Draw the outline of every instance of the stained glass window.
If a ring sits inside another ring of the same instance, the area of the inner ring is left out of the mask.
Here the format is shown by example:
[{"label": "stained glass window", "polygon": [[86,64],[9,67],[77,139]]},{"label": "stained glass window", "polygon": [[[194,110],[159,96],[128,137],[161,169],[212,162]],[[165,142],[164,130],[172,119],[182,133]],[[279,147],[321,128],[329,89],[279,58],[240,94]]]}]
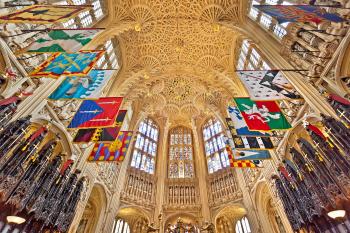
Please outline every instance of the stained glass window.
[{"label": "stained glass window", "polygon": [[138,129],[136,141],[134,146],[133,155],[131,163],[131,166],[151,174],[154,174],[155,168],[155,162],[157,151],[158,137],[159,131],[158,127],[154,121],[148,118],[141,122]]},{"label": "stained glass window", "polygon": [[236,232],[239,233],[250,233],[252,232],[250,226],[249,222],[247,218],[248,217],[243,217],[242,219],[237,221],[235,228]]},{"label": "stained glass window", "polygon": [[203,127],[203,134],[205,150],[206,157],[208,169],[208,172],[211,173],[215,172],[230,165],[227,153],[225,149],[225,137],[222,126],[220,122],[214,118],[210,118]]},{"label": "stained glass window", "polygon": [[180,126],[170,130],[169,137],[169,159],[168,178],[189,178],[194,177],[193,152],[192,136],[192,132],[190,129]]}]

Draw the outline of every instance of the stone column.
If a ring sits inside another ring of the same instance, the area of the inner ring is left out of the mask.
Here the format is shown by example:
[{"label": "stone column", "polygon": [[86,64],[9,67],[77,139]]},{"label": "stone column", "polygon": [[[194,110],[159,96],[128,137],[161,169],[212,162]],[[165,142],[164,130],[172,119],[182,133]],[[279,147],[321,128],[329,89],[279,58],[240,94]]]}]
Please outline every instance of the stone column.
[{"label": "stone column", "polygon": [[252,232],[259,233],[264,233],[262,230],[261,223],[259,219],[258,213],[254,204],[253,201],[251,192],[244,179],[242,169],[236,169],[236,172],[238,184],[243,194],[243,202],[244,206],[247,211],[247,217],[251,226],[251,228]]},{"label": "stone column", "polygon": [[[119,210],[120,202],[120,196],[124,186],[127,176],[127,169],[130,163],[132,155],[132,147],[131,145],[133,145],[136,138],[134,134],[130,143],[130,145],[129,149],[124,160],[121,165],[118,180],[114,190],[112,191],[112,195],[111,200],[109,204],[109,206],[107,206],[106,211],[104,218],[103,224],[101,228],[102,229],[97,229],[97,232],[102,233],[108,233],[112,232],[113,225],[115,218],[117,215]],[[138,126],[140,115],[135,111],[133,115],[132,119],[129,125],[129,129],[134,130],[132,131],[136,132]]]},{"label": "stone column", "polygon": [[[293,231],[283,207],[281,201],[278,196],[274,195],[276,192],[274,185],[272,181],[271,177],[273,174],[277,174],[277,170],[276,168],[280,162],[277,157],[278,157],[277,153],[273,150],[274,151],[270,151],[272,158],[272,160],[266,161],[264,161],[264,168],[263,168],[261,177],[259,181],[267,182],[268,186],[269,192],[273,201],[273,203],[278,214],[282,221],[283,226],[287,233],[292,233]],[[255,203],[256,207],[258,203]],[[255,187],[253,188],[256,188],[256,184]],[[270,224],[272,223],[267,223]]]},{"label": "stone column", "polygon": [[95,169],[91,169],[91,167],[87,167],[86,169],[82,170],[82,173],[88,178],[89,182],[87,185],[85,192],[82,195],[81,199],[78,204],[72,223],[68,232],[71,233],[75,233],[78,227],[82,217],[92,191],[96,178],[96,171]]},{"label": "stone column", "polygon": [[192,128],[194,133],[193,136],[193,145],[195,145],[194,158],[196,170],[196,176],[198,180],[199,189],[200,197],[200,201],[202,208],[202,213],[203,221],[211,221],[211,218],[209,205],[208,190],[209,190],[207,182],[207,167],[205,159],[206,158],[204,150],[203,139],[202,131],[201,130],[201,126],[196,124],[193,120],[192,122]]},{"label": "stone column", "polygon": [[[155,222],[159,221],[157,219],[159,213],[162,212],[163,206],[165,203],[165,182],[167,178],[167,174],[168,148],[167,143],[168,139],[169,125],[168,121],[164,121],[162,125],[158,125],[160,129],[159,134],[158,149],[155,176],[157,177],[156,186],[156,203],[153,221]],[[160,232],[163,232],[164,222],[159,222],[160,228]]]}]

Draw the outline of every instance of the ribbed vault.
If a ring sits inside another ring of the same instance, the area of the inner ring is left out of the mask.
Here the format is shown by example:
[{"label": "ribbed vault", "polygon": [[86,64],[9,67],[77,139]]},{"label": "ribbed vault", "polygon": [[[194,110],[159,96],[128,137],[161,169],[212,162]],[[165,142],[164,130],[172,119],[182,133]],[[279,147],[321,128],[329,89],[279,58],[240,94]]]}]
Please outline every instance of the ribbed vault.
[{"label": "ribbed vault", "polygon": [[110,0],[109,15],[106,32],[98,37],[106,39],[111,36],[117,36],[121,47],[123,68],[121,73],[111,90],[110,95],[123,95],[128,100],[142,102],[143,110],[151,114],[167,116],[174,120],[185,119],[189,120],[193,117],[207,113],[209,109],[222,110],[223,102],[235,95],[246,95],[245,91],[237,80],[234,73],[236,44],[241,34],[223,25],[240,25],[243,21],[246,2],[236,0]]}]

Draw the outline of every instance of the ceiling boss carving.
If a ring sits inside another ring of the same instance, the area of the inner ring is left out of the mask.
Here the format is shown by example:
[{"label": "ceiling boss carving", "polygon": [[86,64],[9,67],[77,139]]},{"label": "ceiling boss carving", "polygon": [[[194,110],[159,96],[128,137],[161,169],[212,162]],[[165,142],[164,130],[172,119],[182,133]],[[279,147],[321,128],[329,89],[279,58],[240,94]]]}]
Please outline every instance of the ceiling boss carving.
[{"label": "ceiling boss carving", "polygon": [[240,92],[241,87],[235,82],[234,69],[235,65],[234,56],[236,42],[240,34],[221,25],[223,22],[237,25],[242,22],[244,5],[240,1],[234,0],[111,0],[109,12],[109,22],[108,31],[113,34],[112,28],[121,25],[130,25],[129,29],[121,32],[116,36],[120,42],[123,60],[123,74],[118,79],[118,90],[113,93],[125,95],[130,100],[143,102],[143,110],[151,114],[162,114],[174,119],[187,119],[208,112],[211,106],[221,108],[221,102]]}]

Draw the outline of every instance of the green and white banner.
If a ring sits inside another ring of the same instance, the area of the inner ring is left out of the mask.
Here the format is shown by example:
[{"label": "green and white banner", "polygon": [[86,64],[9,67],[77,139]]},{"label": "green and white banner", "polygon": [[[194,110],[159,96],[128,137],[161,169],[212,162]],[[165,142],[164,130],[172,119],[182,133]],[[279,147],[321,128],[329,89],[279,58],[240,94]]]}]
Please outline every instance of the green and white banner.
[{"label": "green and white banner", "polygon": [[45,53],[60,52],[73,53],[78,52],[81,48],[89,43],[97,34],[104,29],[97,29],[91,28],[89,29],[56,29],[50,30],[47,34],[43,35],[27,47],[25,48],[23,52]]}]

